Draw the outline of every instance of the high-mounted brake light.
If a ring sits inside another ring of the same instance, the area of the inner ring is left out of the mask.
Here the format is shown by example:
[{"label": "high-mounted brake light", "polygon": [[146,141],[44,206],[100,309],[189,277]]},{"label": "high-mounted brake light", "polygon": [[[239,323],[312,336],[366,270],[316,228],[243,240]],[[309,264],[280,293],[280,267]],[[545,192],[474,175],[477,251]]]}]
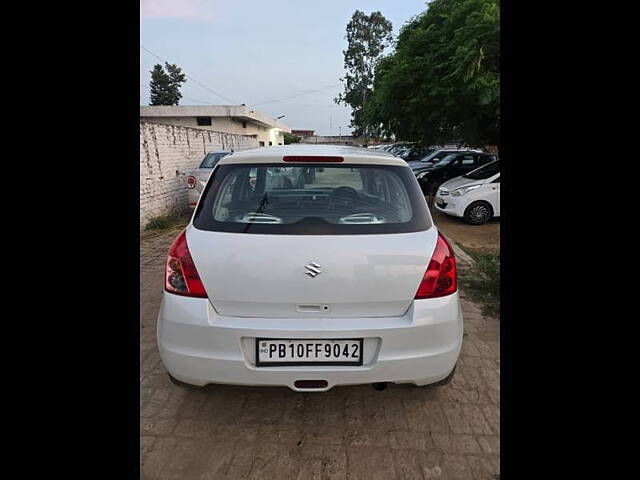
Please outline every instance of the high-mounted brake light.
[{"label": "high-mounted brake light", "polygon": [[456,264],[452,248],[439,232],[435,250],[415,296],[416,299],[440,297],[452,294],[457,291],[456,272]]},{"label": "high-mounted brake light", "polygon": [[197,178],[193,176],[187,176],[186,179],[187,184],[187,188],[191,189],[195,188],[197,182]]},{"label": "high-mounted brake light", "polygon": [[283,156],[283,162],[301,162],[324,163],[340,163],[344,161],[344,157],[334,156]]},{"label": "high-mounted brake light", "polygon": [[185,231],[182,231],[172,244],[169,250],[166,264],[165,285],[165,291],[179,295],[202,298],[207,298],[207,294],[195,266],[187,245]]}]

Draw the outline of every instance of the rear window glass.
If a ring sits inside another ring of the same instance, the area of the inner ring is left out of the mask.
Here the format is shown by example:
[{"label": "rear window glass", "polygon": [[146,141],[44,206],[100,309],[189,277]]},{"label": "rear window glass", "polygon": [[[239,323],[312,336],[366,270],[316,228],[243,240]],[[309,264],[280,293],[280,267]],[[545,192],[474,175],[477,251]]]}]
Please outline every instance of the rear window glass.
[{"label": "rear window glass", "polygon": [[431,225],[424,197],[410,169],[406,167],[375,165],[316,165],[250,164],[220,165],[213,172],[194,218],[194,227],[205,230],[253,233],[320,234],[398,233],[425,230]]}]

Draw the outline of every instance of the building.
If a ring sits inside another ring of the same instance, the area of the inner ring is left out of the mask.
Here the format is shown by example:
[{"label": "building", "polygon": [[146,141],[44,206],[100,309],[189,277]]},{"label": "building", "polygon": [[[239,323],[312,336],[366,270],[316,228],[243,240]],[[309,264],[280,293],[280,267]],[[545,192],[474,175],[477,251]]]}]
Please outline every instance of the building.
[{"label": "building", "polygon": [[356,137],[349,135],[345,135],[341,136],[306,136],[301,139],[300,144],[317,144],[340,145],[360,146],[369,142],[363,137]]},{"label": "building", "polygon": [[244,105],[235,106],[213,105],[206,106],[140,106],[140,121],[150,123],[188,127],[234,134],[254,136],[260,146],[279,145],[284,145],[284,132],[291,133],[291,128],[264,114],[251,109]]},{"label": "building", "polygon": [[314,130],[291,130],[291,134],[300,137],[310,137],[314,136],[315,132]]}]

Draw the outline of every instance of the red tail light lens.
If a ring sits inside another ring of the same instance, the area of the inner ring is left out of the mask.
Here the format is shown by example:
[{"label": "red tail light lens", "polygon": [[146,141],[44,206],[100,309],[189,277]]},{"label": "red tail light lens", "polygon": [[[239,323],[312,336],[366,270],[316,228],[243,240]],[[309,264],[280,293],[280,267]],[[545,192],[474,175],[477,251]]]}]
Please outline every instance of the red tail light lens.
[{"label": "red tail light lens", "polygon": [[187,176],[186,179],[187,184],[187,188],[191,189],[195,188],[197,181],[196,177],[192,176]]},{"label": "red tail light lens", "polygon": [[339,163],[344,161],[343,157],[335,156],[284,156],[283,159],[284,162],[301,162],[324,163]]},{"label": "red tail light lens", "polygon": [[195,266],[187,246],[185,231],[182,231],[172,244],[169,250],[166,266],[165,283],[165,291],[179,295],[202,298],[207,298],[207,294]]},{"label": "red tail light lens", "polygon": [[438,238],[435,250],[421,282],[415,297],[417,299],[440,297],[452,294],[457,291],[456,272],[456,265],[453,250],[441,234],[438,234]]}]

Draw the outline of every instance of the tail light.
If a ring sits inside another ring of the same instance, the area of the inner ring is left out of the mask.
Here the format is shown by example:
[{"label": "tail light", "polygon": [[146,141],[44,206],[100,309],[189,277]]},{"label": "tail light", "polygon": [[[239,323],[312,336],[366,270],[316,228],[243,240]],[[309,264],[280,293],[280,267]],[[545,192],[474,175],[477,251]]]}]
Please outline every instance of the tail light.
[{"label": "tail light", "polygon": [[452,294],[457,291],[456,274],[456,265],[453,250],[449,244],[439,232],[435,250],[421,282],[415,297],[417,299],[440,297]]},{"label": "tail light", "polygon": [[187,188],[191,189],[195,188],[197,182],[197,178],[194,176],[187,176],[186,179],[187,184]]},{"label": "tail light", "polygon": [[179,295],[202,298],[207,298],[207,294],[195,266],[187,245],[185,231],[182,231],[172,244],[169,250],[166,266],[165,283],[165,291]]}]

